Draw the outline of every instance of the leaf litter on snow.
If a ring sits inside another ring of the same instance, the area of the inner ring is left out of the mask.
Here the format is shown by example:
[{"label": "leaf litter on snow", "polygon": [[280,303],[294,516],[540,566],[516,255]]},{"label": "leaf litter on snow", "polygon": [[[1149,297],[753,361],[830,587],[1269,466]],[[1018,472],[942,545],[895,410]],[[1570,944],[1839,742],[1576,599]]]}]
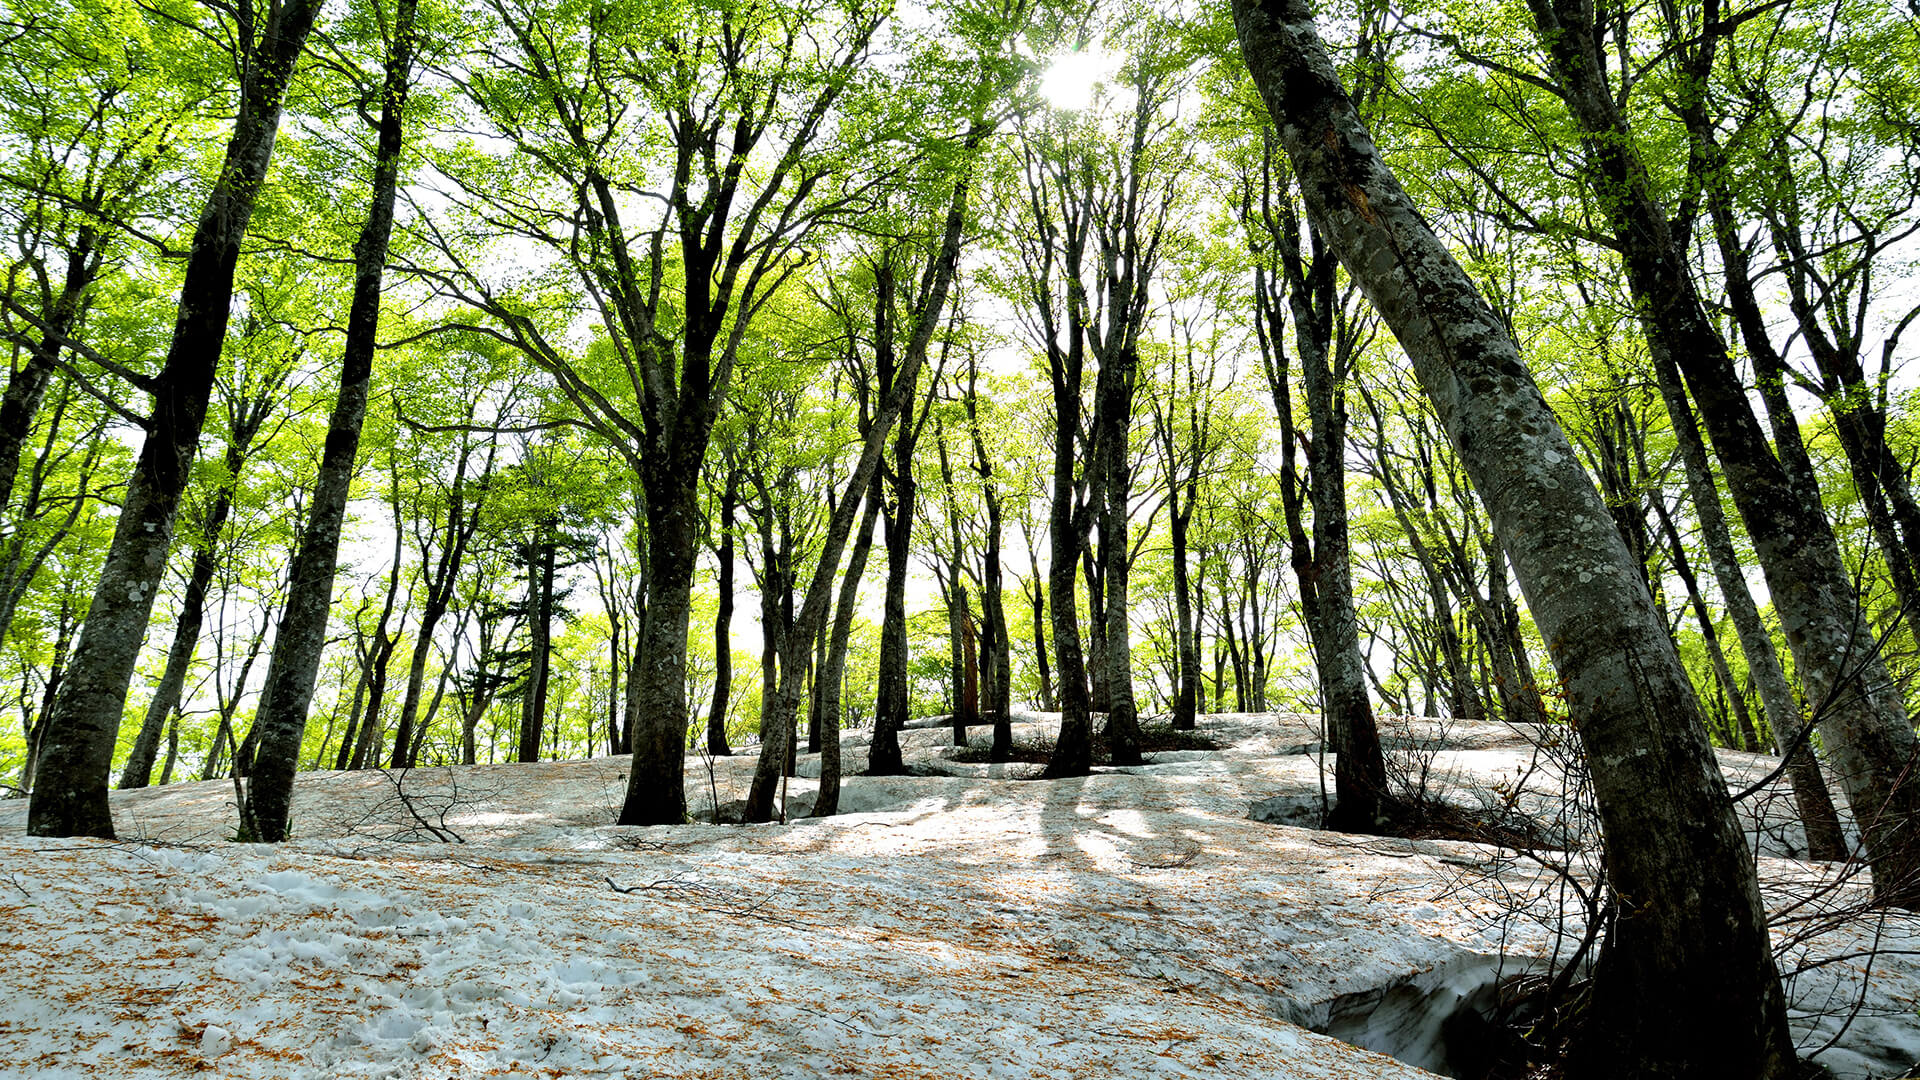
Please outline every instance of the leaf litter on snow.
[{"label": "leaf litter on snow", "polygon": [[[1097,1077],[1121,1076],[1410,1077],[1447,1064],[1442,1023],[1558,947],[1540,924],[1506,919],[1496,897],[1459,886],[1462,867],[1488,865],[1478,844],[1350,838],[1246,820],[1249,804],[1278,795],[1310,801],[1320,784],[1312,718],[1228,715],[1207,721],[1218,751],[1180,750],[1078,780],[1024,783],[1021,768],[953,761],[947,728],[903,733],[917,776],[863,778],[865,732],[847,732],[844,816],[780,826],[615,829],[626,758],[413,771],[402,780],[437,817],[424,833],[393,806],[394,777],[377,772],[302,774],[295,803],[297,842],[277,847],[229,844],[231,788],[222,783],[177,785],[114,796],[122,843],[24,838],[21,805],[0,805],[0,951],[0,1077],[822,1076]],[[1896,919],[1875,928],[1887,957],[1815,963],[1794,980],[1803,1043],[1842,1037],[1821,1059],[1844,1075],[1868,1076],[1914,1048],[1920,965],[1901,955],[1920,935]],[[1522,749],[1499,725],[1451,726],[1444,733],[1454,775],[1502,773]],[[744,796],[753,758],[688,762],[688,807],[707,810]],[[1811,958],[1859,952],[1845,927],[1799,946]],[[786,795],[794,809],[810,803],[818,759],[805,758]],[[1044,737],[1047,718],[1027,718],[1022,737]],[[1820,869],[1781,863],[1800,882]]]}]

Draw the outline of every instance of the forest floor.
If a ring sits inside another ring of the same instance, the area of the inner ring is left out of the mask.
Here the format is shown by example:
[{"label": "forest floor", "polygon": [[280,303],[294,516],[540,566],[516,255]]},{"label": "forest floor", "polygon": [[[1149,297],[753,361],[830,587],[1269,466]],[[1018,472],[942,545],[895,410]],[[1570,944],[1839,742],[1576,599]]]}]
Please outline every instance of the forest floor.
[{"label": "forest floor", "polygon": [[[1321,789],[1316,717],[1241,714],[1203,717],[1200,734],[1217,748],[1160,750],[1145,765],[1068,781],[1029,782],[1034,765],[958,761],[948,727],[915,728],[902,738],[915,776],[861,778],[867,732],[848,732],[842,816],[767,826],[614,827],[627,759],[300,776],[292,844],[231,845],[233,788],[217,781],[114,795],[118,842],[25,838],[23,802],[0,804],[0,1077],[816,1077],[1413,1077],[1472,1068],[1452,1022],[1573,948],[1578,902],[1549,866],[1585,858],[1547,847],[1530,855],[1461,840],[1370,839],[1311,830]],[[1920,1055],[1920,921],[1879,913],[1841,918],[1865,897],[1843,867],[1800,862],[1780,798],[1745,801],[1801,1042],[1843,1078],[1895,1075]],[[1553,748],[1504,725],[1396,721],[1385,734],[1400,777],[1472,814],[1517,813],[1571,843],[1584,827],[1565,813]],[[688,807],[708,814],[745,795],[752,754],[687,762]],[[785,797],[796,814],[811,801],[819,759],[805,755]],[[1730,780],[1742,787],[1766,772],[1767,758],[1723,754]],[[1033,746],[1051,737],[1051,718],[1025,716],[1015,735]]]}]

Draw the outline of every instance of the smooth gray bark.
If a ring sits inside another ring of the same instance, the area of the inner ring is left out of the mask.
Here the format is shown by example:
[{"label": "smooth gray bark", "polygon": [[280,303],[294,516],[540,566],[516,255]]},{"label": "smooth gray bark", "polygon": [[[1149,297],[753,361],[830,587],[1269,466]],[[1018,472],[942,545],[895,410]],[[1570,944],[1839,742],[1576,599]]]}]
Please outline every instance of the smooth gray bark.
[{"label": "smooth gray bark", "polygon": [[[404,108],[411,81],[417,0],[399,0],[395,9],[394,37],[384,76],[368,216],[355,245],[355,279],[337,398],[330,418],[311,509],[294,558],[285,609],[278,627],[255,722],[260,741],[243,816],[256,839],[275,843],[288,837],[292,786],[327,633],[339,545],[367,402],[379,320],[381,293],[401,162]],[[370,728],[374,719],[371,708],[365,721]]]},{"label": "smooth gray bark", "polygon": [[1310,220],[1394,330],[1512,557],[1533,614],[1559,671],[1591,771],[1613,893],[1621,906],[1595,973],[1591,1027],[1576,1064],[1586,1075],[1789,1078],[1798,1070],[1752,863],[1705,733],[1692,685],[1610,516],[1504,327],[1388,170],[1340,82],[1304,0],[1234,0],[1233,9],[1242,51],[1300,181]]},{"label": "smooth gray bark", "polygon": [[1550,59],[1564,100],[1585,137],[1588,180],[1606,208],[1655,364],[1675,366],[1687,382],[1750,536],[1803,683],[1816,706],[1822,738],[1864,837],[1878,898],[1910,909],[1920,906],[1920,742],[1865,619],[1830,524],[1803,488],[1793,483],[1764,438],[1723,337],[1705,312],[1685,260],[1599,64],[1592,11],[1576,0],[1530,0],[1537,34]]},{"label": "smooth gray bark", "polygon": [[320,5],[318,0],[291,0],[272,10],[256,41],[241,42],[245,66],[232,138],[198,221],[185,268],[174,330],[166,361],[154,382],[152,419],[124,496],[116,528],[65,684],[48,722],[29,812],[29,833],[46,836],[114,836],[106,789],[125,701],[165,566],[179,500],[189,478],[226,333],[240,248],[271,157],[286,88]]}]

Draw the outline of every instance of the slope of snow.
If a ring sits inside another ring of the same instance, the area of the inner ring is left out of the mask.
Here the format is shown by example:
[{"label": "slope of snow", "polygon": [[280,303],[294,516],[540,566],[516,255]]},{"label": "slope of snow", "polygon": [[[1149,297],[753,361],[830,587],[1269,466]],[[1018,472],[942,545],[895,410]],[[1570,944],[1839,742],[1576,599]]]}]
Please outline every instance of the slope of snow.
[{"label": "slope of snow", "polygon": [[[1476,844],[1360,839],[1247,820],[1249,804],[1278,795],[1303,803],[1317,799],[1316,734],[1306,717],[1211,718],[1222,751],[1164,753],[1140,768],[1045,784],[1011,779],[1027,769],[948,761],[945,728],[906,732],[908,756],[926,776],[846,779],[843,817],[763,827],[611,828],[624,785],[625,759],[415,771],[398,781],[427,824],[466,843],[399,842],[433,837],[395,796],[395,778],[379,773],[302,775],[293,843],[279,847],[230,844],[232,787],[193,783],[114,796],[122,843],[24,838],[24,805],[0,803],[0,1076],[440,1077],[445,1076],[1134,1076],[1413,1077],[1449,1062],[1440,1028],[1455,1011],[1490,1001],[1499,978],[1537,964],[1557,947],[1541,920],[1507,918],[1503,895],[1538,876]],[[1826,929],[1800,948],[1815,963],[1793,981],[1803,1044],[1842,1037],[1820,1060],[1852,1077],[1881,1073],[1914,1048],[1920,965],[1901,955],[1827,962],[1877,938],[1889,954],[1920,941],[1907,919]],[[1520,751],[1511,731],[1450,729],[1455,777],[1498,774]],[[704,810],[744,796],[753,758],[688,762],[688,805]],[[1830,870],[1767,860],[1783,899]],[[864,733],[848,733],[848,772],[864,766]],[[809,802],[814,780],[790,781],[790,804]],[[1399,1057],[1399,1061],[1312,1032],[1317,1029]]]}]

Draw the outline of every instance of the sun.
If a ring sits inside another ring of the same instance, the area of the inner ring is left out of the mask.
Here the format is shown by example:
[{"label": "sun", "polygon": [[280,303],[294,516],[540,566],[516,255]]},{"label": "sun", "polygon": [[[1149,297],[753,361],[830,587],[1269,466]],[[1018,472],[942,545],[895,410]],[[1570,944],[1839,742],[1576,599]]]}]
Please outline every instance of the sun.
[{"label": "sun", "polygon": [[1095,48],[1089,47],[1058,55],[1047,67],[1041,77],[1040,93],[1052,106],[1065,110],[1081,110],[1090,106],[1103,84],[1118,66],[1115,58]]}]

